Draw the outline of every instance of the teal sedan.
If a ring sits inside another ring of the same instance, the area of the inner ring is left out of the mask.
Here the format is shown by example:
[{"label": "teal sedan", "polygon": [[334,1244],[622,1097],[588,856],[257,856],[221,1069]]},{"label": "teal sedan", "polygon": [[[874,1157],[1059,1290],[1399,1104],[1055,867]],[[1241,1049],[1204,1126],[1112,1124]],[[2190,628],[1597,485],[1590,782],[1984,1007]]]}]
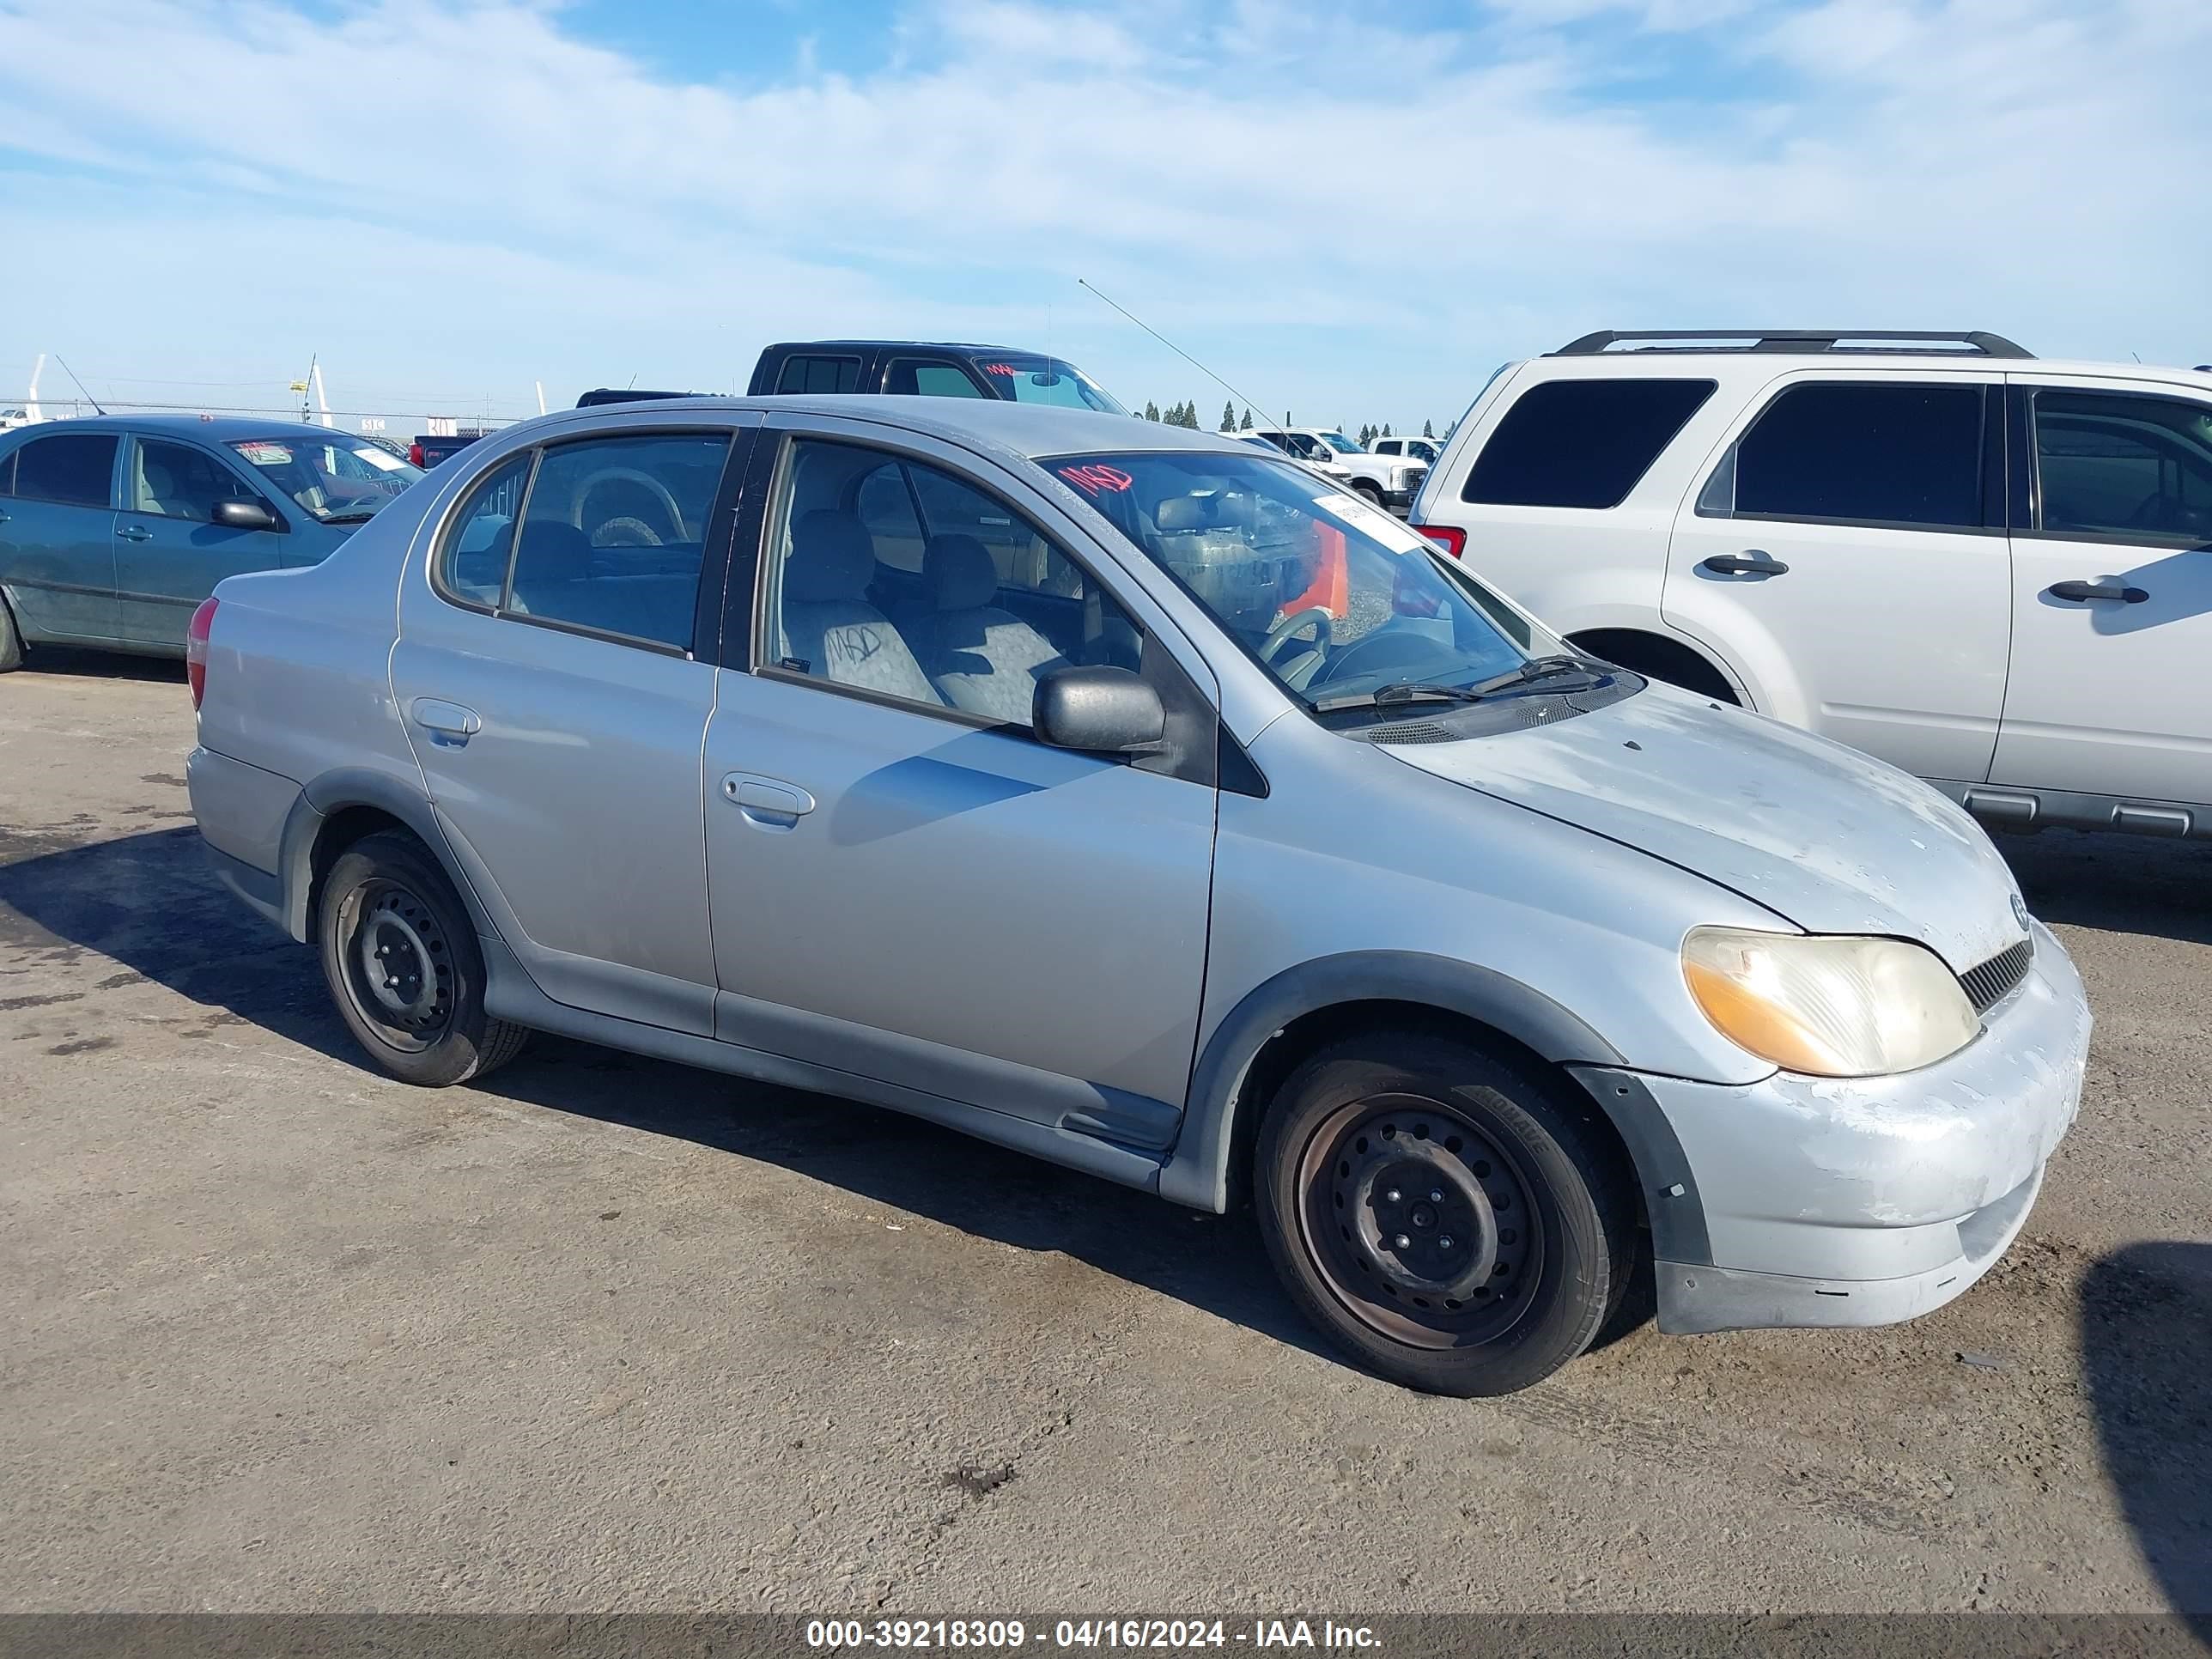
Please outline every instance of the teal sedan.
[{"label": "teal sedan", "polygon": [[0,671],[19,665],[26,650],[50,643],[181,658],[191,611],[228,575],[319,563],[423,473],[368,439],[309,424],[185,416],[96,418],[44,422],[0,434]]}]

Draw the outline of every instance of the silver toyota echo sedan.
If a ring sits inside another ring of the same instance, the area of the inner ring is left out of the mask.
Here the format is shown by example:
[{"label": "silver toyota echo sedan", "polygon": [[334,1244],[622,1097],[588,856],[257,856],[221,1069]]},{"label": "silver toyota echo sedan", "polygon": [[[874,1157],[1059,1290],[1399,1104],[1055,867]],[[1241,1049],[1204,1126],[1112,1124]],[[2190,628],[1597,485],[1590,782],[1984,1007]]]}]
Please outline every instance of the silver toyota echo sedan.
[{"label": "silver toyota echo sedan", "polygon": [[415,486],[318,567],[231,577],[192,619],[192,805],[223,878],[292,939],[315,943],[339,1014],[377,1066],[420,1085],[464,1083],[513,1058],[533,1029],[876,1103],[1210,1211],[1248,1196],[1290,1296],[1376,1372],[1413,1387],[1468,1395],[1523,1389],[1581,1353],[1650,1271],[1662,1330],[1883,1324],[1929,1310],[1971,1285],[2018,1234],[2077,1103],[2091,1020],[2075,972],[1980,830],[1934,790],[1854,751],[1593,660],[1382,511],[1285,458],[1158,423],[1011,402],[849,398],[687,400],[573,410],[508,428]]}]

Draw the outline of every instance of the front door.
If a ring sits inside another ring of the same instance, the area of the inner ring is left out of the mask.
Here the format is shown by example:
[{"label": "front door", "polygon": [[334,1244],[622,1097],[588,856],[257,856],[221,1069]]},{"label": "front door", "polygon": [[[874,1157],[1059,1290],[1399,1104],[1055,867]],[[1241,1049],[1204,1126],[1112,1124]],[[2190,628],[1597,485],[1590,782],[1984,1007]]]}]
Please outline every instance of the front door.
[{"label": "front door", "polygon": [[[750,442],[750,432],[644,429],[631,422],[620,433],[551,441],[481,469],[401,589],[400,635],[391,659],[392,692],[442,830],[500,930],[542,990],[566,1005],[703,1036],[710,1033],[715,981],[702,844],[700,751],[714,698],[726,514],[720,495],[729,456]],[[702,586],[711,593],[705,634],[696,629]]]},{"label": "front door", "polygon": [[1669,624],[1726,656],[1753,689],[1760,710],[1856,747],[1923,778],[1978,782],[1986,779],[2004,697],[2011,580],[2003,515],[2002,391],[1996,380],[1875,378],[1863,372],[1808,374],[1786,380],[1721,449],[1676,515],[1661,606]]},{"label": "front door", "polygon": [[[1133,590],[1121,602],[1069,551],[1073,529],[1010,476],[977,477],[955,450],[921,443],[905,453],[809,436],[787,439],[760,541],[759,617],[750,665],[726,661],[706,746],[708,848],[724,1039],[878,1078],[954,1101],[1157,1147],[1171,1137],[1188,1085],[1202,989],[1215,817],[1210,676],[1164,643],[1164,622]],[[1203,765],[1084,755],[1042,744],[1030,732],[1027,713],[1037,676],[1073,662],[1118,663],[1166,686],[1171,732],[1202,732]],[[1177,702],[1205,718],[1176,722]]]},{"label": "front door", "polygon": [[114,520],[118,613],[125,639],[183,650],[187,623],[194,608],[228,575],[276,568],[282,563],[283,537],[275,531],[239,529],[211,522],[217,501],[264,499],[213,455],[194,445],[139,436],[130,440],[124,464],[122,508]]},{"label": "front door", "polygon": [[2155,801],[2212,803],[2212,400],[2144,391],[2140,382],[2015,383],[2016,429],[2031,434],[2033,488],[2012,542],[2015,575],[2011,670],[1991,783]]},{"label": "front door", "polygon": [[0,584],[27,639],[111,642],[120,635],[115,594],[113,477],[120,441],[112,433],[59,433],[32,439],[13,453],[12,494],[0,495]]}]

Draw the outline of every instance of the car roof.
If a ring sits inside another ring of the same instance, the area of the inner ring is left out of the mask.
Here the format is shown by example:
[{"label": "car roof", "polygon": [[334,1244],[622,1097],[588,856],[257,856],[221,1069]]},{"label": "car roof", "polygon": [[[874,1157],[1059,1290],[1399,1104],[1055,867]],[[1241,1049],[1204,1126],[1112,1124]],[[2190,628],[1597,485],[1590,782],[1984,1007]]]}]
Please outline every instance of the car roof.
[{"label": "car roof", "polygon": [[2212,374],[2201,368],[2087,360],[1996,357],[1977,354],[1864,350],[1797,351],[1662,348],[1544,356],[1532,360],[1549,376],[1605,378],[1621,374],[1678,376],[1692,368],[1702,374],[1718,372],[1764,380],[1779,369],[1823,368],[1841,374],[1871,368],[1940,376],[1958,373],[1983,378],[1996,373],[2029,381],[2042,377],[2096,377],[2184,386],[2200,390],[2212,384]]},{"label": "car roof", "polygon": [[839,339],[787,342],[779,342],[764,348],[765,352],[823,349],[833,349],[866,350],[886,348],[908,347],[967,353],[1044,356],[1049,354],[1026,348],[983,343],[901,339]]},{"label": "car roof", "polygon": [[[1098,411],[986,398],[822,394],[813,396],[700,397],[561,411],[539,419],[555,424],[578,424],[580,417],[654,416],[665,425],[671,411],[716,410],[802,413],[870,423],[992,448],[1025,459],[1103,452],[1235,451],[1246,448],[1215,434]],[[502,429],[502,438],[538,425],[535,420]]]},{"label": "car roof", "polygon": [[234,416],[202,416],[191,414],[98,415],[41,422],[40,427],[95,433],[127,432],[182,439],[194,438],[219,443],[252,440],[280,440],[307,434],[333,440],[368,441],[360,434],[296,421]]}]

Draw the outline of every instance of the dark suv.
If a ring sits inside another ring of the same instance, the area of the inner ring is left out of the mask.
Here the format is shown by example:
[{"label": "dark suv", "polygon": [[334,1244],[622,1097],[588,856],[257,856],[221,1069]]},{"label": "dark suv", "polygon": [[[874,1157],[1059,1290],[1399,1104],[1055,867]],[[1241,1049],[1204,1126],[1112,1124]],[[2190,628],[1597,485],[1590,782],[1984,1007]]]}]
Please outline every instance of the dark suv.
[{"label": "dark suv", "polygon": [[1071,364],[1048,356],[999,346],[900,341],[845,341],[773,343],[763,350],[748,389],[750,395],[842,393],[946,396],[997,399],[1127,415],[1130,411]]}]

